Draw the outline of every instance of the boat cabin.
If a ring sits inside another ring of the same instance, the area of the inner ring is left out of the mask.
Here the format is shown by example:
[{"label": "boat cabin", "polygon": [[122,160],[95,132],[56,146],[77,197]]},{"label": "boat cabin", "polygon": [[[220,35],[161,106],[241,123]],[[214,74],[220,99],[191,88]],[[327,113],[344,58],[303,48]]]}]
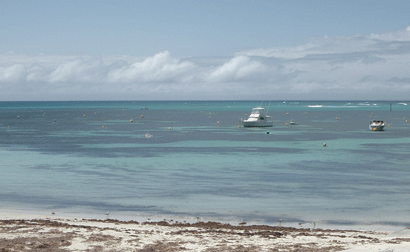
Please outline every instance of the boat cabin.
[{"label": "boat cabin", "polygon": [[251,113],[249,117],[250,118],[259,118],[263,120],[264,118],[265,120],[265,109],[263,108],[257,107],[259,108],[253,108]]}]

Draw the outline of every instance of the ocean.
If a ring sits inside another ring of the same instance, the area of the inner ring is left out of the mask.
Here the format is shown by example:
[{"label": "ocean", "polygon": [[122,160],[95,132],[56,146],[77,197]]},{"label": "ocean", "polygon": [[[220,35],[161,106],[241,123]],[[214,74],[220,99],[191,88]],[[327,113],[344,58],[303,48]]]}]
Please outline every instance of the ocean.
[{"label": "ocean", "polygon": [[[166,218],[194,220],[211,220],[234,223],[243,221],[255,224],[282,225],[310,227],[350,226],[371,226],[410,227],[410,123],[406,121],[410,116],[408,101],[298,101],[88,101],[61,102],[0,102],[0,211],[41,211],[63,215],[108,217],[115,219],[145,220]],[[254,107],[263,106],[273,118],[273,128],[241,128],[239,118],[246,118]],[[386,121],[385,131],[377,132],[369,130],[368,125],[373,118]],[[292,119],[298,125],[289,125]]]}]

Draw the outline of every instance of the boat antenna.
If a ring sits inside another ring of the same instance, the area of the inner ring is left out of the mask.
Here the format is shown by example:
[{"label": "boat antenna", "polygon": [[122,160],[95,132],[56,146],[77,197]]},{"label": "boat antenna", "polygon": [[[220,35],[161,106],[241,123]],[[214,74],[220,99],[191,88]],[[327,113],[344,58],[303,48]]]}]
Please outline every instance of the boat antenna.
[{"label": "boat antenna", "polygon": [[268,108],[266,112],[267,115],[268,112],[270,107],[271,101],[270,102]]}]

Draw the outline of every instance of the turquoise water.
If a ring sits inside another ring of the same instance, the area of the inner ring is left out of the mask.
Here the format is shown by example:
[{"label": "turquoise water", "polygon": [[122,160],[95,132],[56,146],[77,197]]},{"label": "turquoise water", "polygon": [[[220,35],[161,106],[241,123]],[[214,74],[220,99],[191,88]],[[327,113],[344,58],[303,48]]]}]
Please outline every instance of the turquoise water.
[{"label": "turquoise water", "polygon": [[[273,118],[273,128],[239,128],[239,120],[262,102],[253,101],[113,101],[109,102],[0,102],[0,208],[7,209],[94,213],[99,214],[107,212],[132,218],[138,215],[214,218],[220,220],[243,220],[260,223],[277,224],[279,219],[284,223],[305,223],[314,221],[323,225],[352,225],[364,223],[399,226],[409,226],[410,196],[410,133],[407,120],[410,116],[407,102],[281,102],[263,102],[263,106]],[[370,119],[382,119],[389,125],[384,132],[373,132],[368,129]],[[292,119],[299,124],[290,126]],[[146,132],[153,136],[147,139]],[[149,110],[140,110],[144,106]]]}]

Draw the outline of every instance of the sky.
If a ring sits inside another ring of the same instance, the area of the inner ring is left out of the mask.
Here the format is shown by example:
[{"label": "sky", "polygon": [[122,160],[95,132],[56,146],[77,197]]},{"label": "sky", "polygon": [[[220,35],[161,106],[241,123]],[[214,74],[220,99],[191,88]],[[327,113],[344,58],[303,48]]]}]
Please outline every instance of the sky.
[{"label": "sky", "polygon": [[116,1],[96,0],[37,0],[2,0],[0,4],[0,101],[116,100],[362,100],[410,100],[410,0],[375,0],[349,1],[317,0],[313,1],[297,0],[282,1],[270,0],[120,0]]}]

